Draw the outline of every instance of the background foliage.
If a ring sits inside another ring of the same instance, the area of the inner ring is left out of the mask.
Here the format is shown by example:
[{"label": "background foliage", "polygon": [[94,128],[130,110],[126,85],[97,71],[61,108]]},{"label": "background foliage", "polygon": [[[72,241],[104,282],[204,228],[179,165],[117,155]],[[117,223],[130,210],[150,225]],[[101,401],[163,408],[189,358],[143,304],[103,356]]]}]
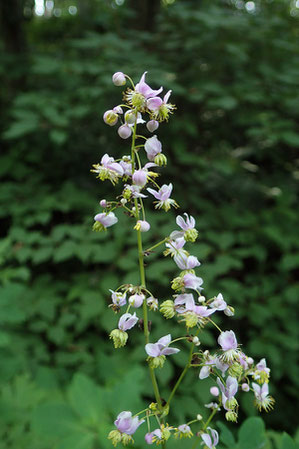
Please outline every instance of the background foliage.
[{"label": "background foliage", "polygon": [[[110,448],[106,435],[116,414],[125,409],[137,410],[149,398],[147,373],[143,361],[143,337],[137,330],[132,333],[130,350],[113,351],[106,335],[118,320],[108,307],[110,289],[126,281],[138,283],[135,238],[127,217],[119,217],[121,223],[104,236],[90,232],[99,199],[111,196],[111,185],[97,182],[88,172],[106,151],[116,157],[127,152],[127,143],[120,140],[113,129],[105,127],[101,119],[103,112],[120,101],[120,91],[111,84],[111,74],[120,69],[136,79],[147,69],[150,84],[172,89],[177,111],[167,126],[161,126],[158,133],[170,162],[161,180],[175,184],[175,197],[181,206],[197,218],[200,238],[194,252],[202,262],[201,274],[205,281],[205,291],[209,297],[220,292],[236,309],[236,318],[225,320],[224,327],[235,330],[245,350],[257,359],[266,356],[272,372],[271,392],[277,400],[275,411],[265,417],[268,432],[259,418],[249,418],[234,435],[220,423],[223,447],[254,449],[265,443],[267,448],[286,449],[299,447],[283,430],[294,435],[297,424],[296,407],[299,386],[298,357],[298,205],[297,196],[299,172],[298,89],[299,69],[298,46],[298,9],[293,1],[164,1],[54,1],[41,17],[35,14],[33,1],[16,0],[1,3],[2,44],[1,137],[0,175],[1,184],[0,303],[0,408],[3,420],[0,426],[1,448],[66,449]],[[211,401],[205,381],[199,382],[196,373],[190,373],[183,383],[174,413],[175,420],[182,422],[202,410],[202,404]],[[169,280],[176,274],[174,264],[156,253],[148,258],[147,279],[158,298],[165,299],[170,295]],[[154,233],[147,237],[149,244],[174,229],[174,214],[150,213]],[[165,397],[185,360],[182,354],[173,359],[158,375]],[[180,334],[173,324],[155,316],[153,339],[169,332]],[[242,419],[256,414],[249,401],[244,400]],[[214,347],[215,334],[210,330],[202,343],[208,348]],[[255,442],[246,436],[257,434]]]}]

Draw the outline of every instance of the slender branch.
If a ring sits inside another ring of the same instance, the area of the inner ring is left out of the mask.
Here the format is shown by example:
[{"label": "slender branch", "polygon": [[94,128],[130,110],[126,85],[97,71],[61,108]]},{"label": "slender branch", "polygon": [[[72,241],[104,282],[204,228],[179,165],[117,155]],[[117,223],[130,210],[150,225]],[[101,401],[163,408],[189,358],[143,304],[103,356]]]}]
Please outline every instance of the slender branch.
[{"label": "slender branch", "polygon": [[169,237],[166,237],[166,238],[156,244],[149,248],[145,250],[145,253],[151,251],[159,246],[169,240]]}]

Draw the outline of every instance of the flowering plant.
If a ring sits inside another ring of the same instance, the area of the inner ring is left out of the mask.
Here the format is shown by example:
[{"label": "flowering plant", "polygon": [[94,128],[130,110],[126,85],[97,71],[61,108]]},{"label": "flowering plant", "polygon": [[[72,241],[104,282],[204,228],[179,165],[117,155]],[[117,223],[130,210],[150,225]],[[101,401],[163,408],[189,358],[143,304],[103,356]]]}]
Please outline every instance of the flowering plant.
[{"label": "flowering plant", "polygon": [[[101,199],[100,206],[104,209],[94,217],[94,231],[105,231],[119,221],[114,211],[122,209],[133,222],[132,229],[136,232],[140,275],[140,285],[124,284],[111,291],[111,308],[117,314],[124,310],[118,321],[117,327],[109,333],[115,348],[125,347],[131,331],[138,322],[143,329],[145,342],[144,352],[153,389],[154,400],[145,409],[134,414],[130,411],[121,411],[114,423],[116,428],[107,435],[115,447],[119,443],[126,445],[133,442],[133,435],[142,424],[146,423],[145,441],[148,445],[155,444],[165,446],[170,438],[194,438],[194,448],[200,441],[204,448],[215,449],[219,440],[218,431],[209,426],[217,412],[224,410],[226,421],[237,422],[239,405],[236,396],[239,391],[254,393],[255,404],[259,411],[273,408],[274,400],[269,394],[268,386],[270,371],[264,358],[256,363],[242,351],[233,330],[223,331],[212,318],[213,314],[221,312],[230,317],[234,315],[234,310],[219,293],[216,297],[208,298],[202,294],[204,281],[194,271],[201,263],[184,248],[186,244],[195,242],[198,236],[195,219],[187,214],[177,216],[176,223],[179,228],[148,249],[143,249],[142,233],[149,231],[151,227],[146,218],[144,199],[154,196],[155,209],[162,209],[167,212],[171,207],[178,208],[177,202],[172,197],[173,184],[160,185],[156,182],[159,167],[166,165],[167,159],[162,150],[162,144],[156,135],[146,137],[136,132],[139,125],[145,125],[150,134],[158,129],[160,123],[168,120],[176,107],[169,102],[171,91],[160,97],[163,89],[154,90],[145,81],[146,71],[136,86],[128,75],[118,72],[111,77],[115,86],[124,86],[129,80],[130,86],[124,93],[124,102],[105,112],[103,118],[106,124],[113,126],[120,122],[118,133],[122,139],[131,138],[130,153],[117,160],[107,154],[102,157],[100,163],[94,164],[92,170],[100,180],[110,180],[113,186],[120,181],[124,183],[121,195],[114,200]],[[211,412],[206,422],[200,414],[187,423],[176,423],[172,426],[166,422],[176,391],[189,369],[195,369],[200,380],[211,377],[216,384],[209,390],[215,401],[205,405]],[[165,244],[164,256],[172,258],[181,273],[170,282],[174,297],[159,303],[146,284],[144,260],[155,250]],[[184,340],[190,345],[186,364],[166,401],[161,398],[155,370],[163,368],[167,357],[181,351],[172,344]],[[161,336],[157,342],[151,342],[148,315],[148,310],[162,314],[166,320],[176,318],[182,329],[182,336],[172,341],[171,334]],[[218,333],[218,348],[212,355],[208,350],[200,349],[200,336],[206,326],[214,326]]]}]

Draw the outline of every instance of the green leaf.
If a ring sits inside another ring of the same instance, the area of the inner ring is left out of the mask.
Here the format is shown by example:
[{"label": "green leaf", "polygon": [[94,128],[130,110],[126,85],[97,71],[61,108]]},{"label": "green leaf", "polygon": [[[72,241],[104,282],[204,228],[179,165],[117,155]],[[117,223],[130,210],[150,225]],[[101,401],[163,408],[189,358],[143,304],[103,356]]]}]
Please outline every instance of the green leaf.
[{"label": "green leaf", "polygon": [[97,426],[101,420],[103,416],[103,401],[101,389],[90,379],[83,374],[79,373],[74,376],[71,386],[68,391],[68,396],[70,403],[75,411],[82,419],[85,423]]},{"label": "green leaf", "polygon": [[91,433],[82,431],[80,432],[73,432],[72,434],[65,438],[55,445],[55,449],[92,449],[94,446],[94,435]]},{"label": "green leaf", "polygon": [[33,430],[38,433],[47,437],[51,437],[56,440],[61,437],[66,437],[80,429],[80,423],[73,411],[68,405],[61,403],[55,403],[53,404],[44,404],[39,406],[33,411],[32,422]]},{"label": "green leaf", "polygon": [[238,433],[239,439],[238,444],[241,449],[257,449],[262,448],[265,444],[266,440],[265,431],[265,426],[263,420],[259,417],[251,417],[246,420],[241,426]]},{"label": "green leaf", "polygon": [[279,449],[297,449],[298,446],[297,446],[292,438],[285,432],[284,432],[281,439],[281,444],[279,447]]},{"label": "green leaf", "polygon": [[219,436],[220,434],[220,442],[224,444],[231,449],[236,445],[236,442],[234,436],[227,426],[220,421],[217,421],[217,426],[219,427],[220,431]]}]

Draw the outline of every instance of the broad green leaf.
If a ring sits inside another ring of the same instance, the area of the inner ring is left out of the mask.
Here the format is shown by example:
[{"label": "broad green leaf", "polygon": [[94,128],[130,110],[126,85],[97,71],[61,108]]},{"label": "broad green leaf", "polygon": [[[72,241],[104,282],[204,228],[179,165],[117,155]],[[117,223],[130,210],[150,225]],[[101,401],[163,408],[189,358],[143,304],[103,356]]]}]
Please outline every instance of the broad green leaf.
[{"label": "broad green leaf", "polygon": [[246,420],[241,426],[238,433],[239,438],[238,445],[240,449],[260,449],[265,445],[266,441],[265,430],[265,426],[263,420],[259,417],[251,417]]}]

